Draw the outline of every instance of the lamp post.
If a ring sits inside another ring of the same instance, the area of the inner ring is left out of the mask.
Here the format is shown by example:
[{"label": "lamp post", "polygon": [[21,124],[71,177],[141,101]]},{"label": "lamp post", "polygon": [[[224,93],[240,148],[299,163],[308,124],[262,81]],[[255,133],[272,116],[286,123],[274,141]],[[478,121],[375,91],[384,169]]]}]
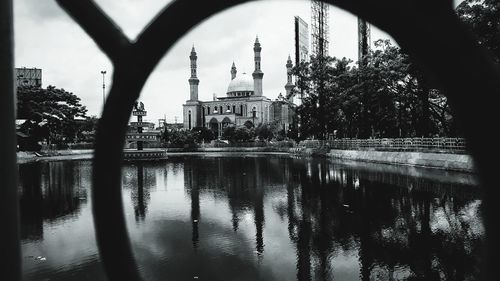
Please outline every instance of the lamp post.
[{"label": "lamp post", "polygon": [[103,106],[104,108],[105,100],[105,76],[106,72],[104,69],[103,71],[101,71],[102,76],[103,74],[103,87],[102,85],[103,89]]}]

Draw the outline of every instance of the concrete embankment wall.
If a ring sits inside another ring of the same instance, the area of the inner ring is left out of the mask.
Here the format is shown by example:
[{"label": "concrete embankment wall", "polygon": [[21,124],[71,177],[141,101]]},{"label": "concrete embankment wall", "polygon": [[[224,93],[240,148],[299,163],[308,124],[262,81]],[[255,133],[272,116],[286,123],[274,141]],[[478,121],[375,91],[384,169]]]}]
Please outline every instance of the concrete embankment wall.
[{"label": "concrete embankment wall", "polygon": [[450,170],[468,172],[475,172],[472,156],[468,155],[458,154],[436,153],[410,152],[398,152],[376,151],[339,150],[331,150],[327,155],[331,158],[336,159],[344,159],[349,160],[371,162],[391,164],[417,166]]},{"label": "concrete embankment wall", "polygon": [[[221,147],[219,148],[168,148],[166,153],[180,153],[229,152],[280,153],[287,153],[304,156],[326,156],[333,159],[342,159],[356,161],[415,166],[443,169],[455,171],[470,172],[475,172],[472,157],[469,155],[441,153],[407,152],[372,151],[350,150],[333,150],[299,147],[290,148],[284,147]],[[18,152],[18,163],[24,163],[34,161],[50,159],[53,160],[76,159],[91,159],[93,150],[68,150],[66,151],[59,151],[54,155],[38,157],[32,153]]]},{"label": "concrete embankment wall", "polygon": [[166,148],[167,152],[286,152],[290,152],[290,148],[282,147],[283,148],[275,147],[223,147],[211,148],[207,147],[205,148]]}]

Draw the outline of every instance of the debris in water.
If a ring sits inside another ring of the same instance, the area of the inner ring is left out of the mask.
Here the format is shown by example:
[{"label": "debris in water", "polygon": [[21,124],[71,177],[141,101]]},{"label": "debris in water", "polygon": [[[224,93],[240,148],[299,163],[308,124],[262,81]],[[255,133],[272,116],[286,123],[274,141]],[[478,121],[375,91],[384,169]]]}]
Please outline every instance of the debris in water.
[{"label": "debris in water", "polygon": [[46,257],[41,256],[37,256],[36,258],[35,256],[35,260],[44,261],[46,261]]}]

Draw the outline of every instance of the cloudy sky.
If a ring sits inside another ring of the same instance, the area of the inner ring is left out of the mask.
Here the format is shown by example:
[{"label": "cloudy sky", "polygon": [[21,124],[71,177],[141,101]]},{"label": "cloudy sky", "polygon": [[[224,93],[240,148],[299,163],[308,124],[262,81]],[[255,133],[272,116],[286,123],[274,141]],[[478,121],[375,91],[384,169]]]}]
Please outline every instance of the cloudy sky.
[{"label": "cloudy sky", "polygon": [[[146,83],[140,98],[148,112],[147,120],[157,123],[165,114],[168,122],[182,122],[182,105],[189,97],[189,54],[193,43],[198,54],[199,100],[211,100],[214,93],[224,97],[230,78],[230,67],[234,60],[239,73],[253,71],[253,44],[257,34],[262,46],[262,62],[261,67],[264,73],[263,88],[265,96],[274,99],[283,91],[286,80],[286,70],[285,65],[288,55],[294,56],[294,16],[299,16],[310,25],[310,2],[274,0],[253,2],[235,7],[212,17],[193,29],[174,45],[161,61]],[[65,13],[54,1],[16,0],[14,4],[15,22],[15,67],[32,67],[41,68],[43,72],[43,87],[52,85],[77,94],[88,110],[88,115],[100,116],[102,108],[102,77],[101,70],[106,70],[106,93],[109,88],[113,70],[110,62],[89,37]],[[170,0],[98,0],[96,1],[121,28],[129,38],[135,38],[143,28]],[[331,6],[330,11],[330,56],[357,59],[357,19],[349,13]],[[372,26],[372,42],[378,39],[388,39],[388,35]]]}]

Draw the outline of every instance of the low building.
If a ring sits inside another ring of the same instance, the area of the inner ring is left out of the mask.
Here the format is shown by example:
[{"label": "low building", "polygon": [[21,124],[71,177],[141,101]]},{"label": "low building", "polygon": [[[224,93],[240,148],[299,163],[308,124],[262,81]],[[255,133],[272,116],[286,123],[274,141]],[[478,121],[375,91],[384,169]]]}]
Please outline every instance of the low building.
[{"label": "low building", "polygon": [[24,67],[22,68],[15,68],[15,75],[16,87],[21,86],[29,86],[42,87],[42,71],[41,69],[33,68],[28,68]]}]

